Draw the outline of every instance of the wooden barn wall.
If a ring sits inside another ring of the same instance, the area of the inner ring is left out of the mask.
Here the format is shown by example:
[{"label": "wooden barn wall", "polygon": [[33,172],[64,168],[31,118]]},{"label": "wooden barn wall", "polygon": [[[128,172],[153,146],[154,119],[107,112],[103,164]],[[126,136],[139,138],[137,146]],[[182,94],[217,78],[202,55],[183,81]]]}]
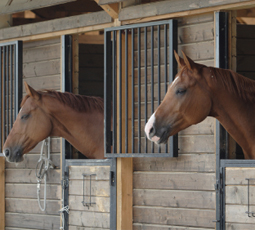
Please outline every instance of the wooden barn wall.
[{"label": "wooden barn wall", "polygon": [[[215,220],[215,191],[214,187],[215,181],[215,146],[214,142],[215,122],[214,118],[208,118],[199,124],[190,127],[179,133],[179,154],[178,158],[134,158],[133,191],[133,230],[164,230],[168,229],[175,230],[184,229],[189,230],[198,229],[202,230],[209,229],[215,229],[215,224],[211,221]],[[197,62],[205,64],[210,66],[214,66],[214,14],[206,14],[204,15],[187,17],[179,19],[178,26],[178,51],[181,56],[181,49],[191,58]]]},{"label": "wooden barn wall", "polygon": [[98,44],[79,44],[79,94],[90,96],[96,96],[103,97],[104,91],[104,45]]},{"label": "wooden barn wall", "polygon": [[[6,230],[43,229],[59,229],[60,225],[60,219],[59,214],[61,193],[60,178],[61,173],[59,169],[55,170],[50,170],[48,174],[47,197],[47,208],[45,212],[40,211],[37,201],[37,183],[35,175],[35,169],[39,156],[41,146],[41,142],[28,154],[26,154],[23,163],[15,164],[6,163],[6,187],[5,185],[6,193]],[[36,89],[43,89],[48,88],[56,90],[60,90],[60,61],[61,49],[60,38],[56,38],[46,40],[34,41],[23,43],[23,80]],[[60,138],[51,138],[51,158],[56,166],[60,165]],[[43,197],[44,185],[41,185],[41,200],[43,206]]]},{"label": "wooden barn wall", "polygon": [[237,26],[236,47],[236,51],[237,57],[236,61],[237,65],[237,72],[244,76],[245,76],[254,80],[255,80],[255,64],[254,66],[255,60],[255,27],[254,25],[250,25],[238,24]]}]

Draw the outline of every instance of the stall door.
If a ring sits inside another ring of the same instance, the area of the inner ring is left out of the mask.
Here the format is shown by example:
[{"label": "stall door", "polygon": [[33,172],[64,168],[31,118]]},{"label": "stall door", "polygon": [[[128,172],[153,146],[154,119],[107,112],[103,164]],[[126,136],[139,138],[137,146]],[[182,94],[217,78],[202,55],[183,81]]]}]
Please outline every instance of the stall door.
[{"label": "stall door", "polygon": [[221,164],[222,178],[222,216],[222,229],[231,230],[254,230],[255,222],[255,160],[222,160]]},{"label": "stall door", "polygon": [[116,229],[116,191],[115,174],[116,170],[115,159],[108,159],[106,160],[68,160],[66,166],[66,175],[68,175],[68,196],[67,201],[69,208],[68,223],[65,229],[73,230],[88,229],[107,229],[112,230]]}]

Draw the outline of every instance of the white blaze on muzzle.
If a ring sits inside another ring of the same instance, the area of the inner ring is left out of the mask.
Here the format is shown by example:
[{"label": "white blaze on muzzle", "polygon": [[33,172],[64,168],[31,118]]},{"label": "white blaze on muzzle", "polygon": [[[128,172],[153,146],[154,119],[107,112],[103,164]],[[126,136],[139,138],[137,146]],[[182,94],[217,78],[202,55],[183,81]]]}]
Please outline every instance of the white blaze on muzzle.
[{"label": "white blaze on muzzle", "polygon": [[151,116],[147,123],[146,122],[145,129],[144,128],[146,135],[148,139],[154,142],[157,142],[160,138],[156,136],[153,136],[151,139],[149,135],[150,133],[151,128],[152,128],[155,121],[155,111]]}]

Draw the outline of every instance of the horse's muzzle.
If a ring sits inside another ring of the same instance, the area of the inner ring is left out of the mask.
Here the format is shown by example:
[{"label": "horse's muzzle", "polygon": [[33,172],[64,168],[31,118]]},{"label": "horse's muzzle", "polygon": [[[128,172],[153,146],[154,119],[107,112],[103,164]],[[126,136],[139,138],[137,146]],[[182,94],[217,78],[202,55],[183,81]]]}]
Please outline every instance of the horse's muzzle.
[{"label": "horse's muzzle", "polygon": [[10,162],[15,162],[15,163],[23,161],[22,149],[18,147],[12,149],[10,148],[6,148],[3,150],[3,154],[5,155],[7,161]]}]

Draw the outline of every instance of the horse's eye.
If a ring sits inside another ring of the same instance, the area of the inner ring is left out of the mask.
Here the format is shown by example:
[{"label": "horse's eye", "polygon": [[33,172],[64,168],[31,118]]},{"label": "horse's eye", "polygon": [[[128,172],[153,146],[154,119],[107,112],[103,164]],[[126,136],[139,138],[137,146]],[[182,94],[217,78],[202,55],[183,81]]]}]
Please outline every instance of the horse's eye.
[{"label": "horse's eye", "polygon": [[176,92],[177,95],[181,95],[185,94],[187,90],[185,89],[178,89]]},{"label": "horse's eye", "polygon": [[29,116],[29,114],[25,114],[21,116],[22,121],[23,120],[26,120]]}]

